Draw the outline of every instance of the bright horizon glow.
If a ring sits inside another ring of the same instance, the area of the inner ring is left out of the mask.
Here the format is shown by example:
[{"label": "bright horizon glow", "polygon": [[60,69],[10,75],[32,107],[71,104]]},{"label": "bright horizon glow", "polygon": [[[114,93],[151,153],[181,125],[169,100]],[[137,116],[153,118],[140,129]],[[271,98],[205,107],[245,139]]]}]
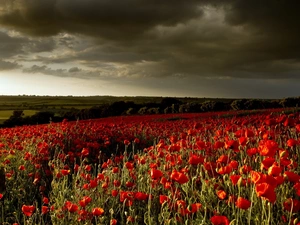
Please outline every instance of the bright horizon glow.
[{"label": "bright horizon glow", "polygon": [[[59,77],[41,74],[27,74],[20,72],[6,71],[4,72],[0,72],[0,95],[25,95],[48,96],[153,96],[186,97],[184,96],[176,96],[176,92],[174,95],[168,95],[168,91],[154,91],[150,88],[146,88],[140,87],[130,84],[130,82],[119,82],[111,81],[93,80],[68,77]],[[188,96],[191,97],[198,97],[196,96]]]},{"label": "bright horizon glow", "polygon": [[66,96],[70,95],[79,96],[102,95],[100,91],[95,89],[100,89],[101,85],[97,82],[93,81],[93,82],[76,78],[63,78],[40,74],[25,74],[9,71],[11,72],[0,72],[0,95],[39,95],[46,96],[44,95],[55,96]]}]

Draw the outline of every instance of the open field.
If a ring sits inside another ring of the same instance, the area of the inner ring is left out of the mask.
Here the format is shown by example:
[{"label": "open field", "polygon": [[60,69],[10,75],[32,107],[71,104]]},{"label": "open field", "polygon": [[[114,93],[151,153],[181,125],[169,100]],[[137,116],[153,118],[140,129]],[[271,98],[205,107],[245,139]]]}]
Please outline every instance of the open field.
[{"label": "open field", "polygon": [[299,224],[300,200],[299,140],[300,130],[300,113],[284,114],[277,110],[250,114],[243,112],[188,114],[173,114],[115,117],[92,120],[56,123],[42,125],[0,129],[0,209],[0,224],[75,224],[86,224],[90,225],[103,224],[182,224],[269,225]]},{"label": "open field", "polygon": [[[125,97],[103,96],[76,97],[70,96],[0,96],[0,109],[28,109],[28,107],[35,109],[39,109],[42,107],[76,107],[74,108],[83,107],[89,107],[102,104],[115,102],[116,101],[133,101],[137,104],[146,103],[160,103],[163,97],[138,97],[140,96],[132,97]],[[177,98],[185,102],[201,102],[209,100],[215,100],[217,99],[203,98]],[[222,101],[232,101],[232,99],[222,99]]]},{"label": "open field", "polygon": [[[4,121],[8,119],[13,113],[13,110],[0,110],[0,124]],[[23,110],[24,116],[30,116],[34,115],[37,111],[38,110]]]},{"label": "open field", "polygon": [[[74,112],[80,110],[85,110],[89,109],[93,107],[97,107],[106,104],[111,104],[115,102],[121,101],[126,102],[134,102],[134,104],[141,104],[140,108],[144,104],[160,104],[164,98],[162,97],[124,97],[102,96],[79,97],[67,96],[0,96],[0,124],[1,124],[10,117],[15,110],[18,111],[22,110],[24,112],[24,116],[31,116],[38,112],[45,111],[51,112],[55,114],[60,116],[66,112]],[[180,101],[184,103],[192,102],[195,103],[199,103],[213,99],[201,98],[176,98]],[[222,99],[223,102],[228,102],[232,101],[232,99]],[[123,111],[127,109],[124,107]]]}]

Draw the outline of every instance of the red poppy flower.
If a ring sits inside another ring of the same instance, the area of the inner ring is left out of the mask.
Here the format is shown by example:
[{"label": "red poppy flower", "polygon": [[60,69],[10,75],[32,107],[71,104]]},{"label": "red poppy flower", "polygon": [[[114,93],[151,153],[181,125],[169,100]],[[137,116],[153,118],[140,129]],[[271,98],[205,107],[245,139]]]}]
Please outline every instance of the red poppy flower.
[{"label": "red poppy flower", "polygon": [[269,201],[269,202],[274,203],[276,200],[275,186],[271,185],[267,183],[260,183],[255,186],[256,193],[258,197],[263,197]]},{"label": "red poppy flower", "polygon": [[202,205],[201,203],[195,203],[191,204],[191,212],[194,213],[195,213],[201,209]]},{"label": "red poppy flower", "polygon": [[228,165],[229,166],[233,169],[231,170],[237,170],[239,165],[238,161],[234,160],[231,160]]},{"label": "red poppy flower", "polygon": [[204,157],[193,154],[192,154],[189,159],[188,163],[191,165],[195,165],[202,164],[204,161]]},{"label": "red poppy flower", "polygon": [[138,201],[148,200],[149,195],[145,193],[140,192],[136,192],[135,195],[135,199],[140,200]]},{"label": "red poppy flower", "polygon": [[297,195],[300,196],[300,183],[298,183],[300,182],[296,183],[293,187],[295,190]]},{"label": "red poppy flower", "polygon": [[246,210],[247,209],[251,206],[251,202],[248,200],[244,198],[240,197],[239,196],[236,202],[237,203],[235,203],[238,208]]},{"label": "red poppy flower", "polygon": [[258,149],[256,148],[251,148],[246,150],[247,155],[251,156],[250,157],[254,155],[258,152]]},{"label": "red poppy flower", "polygon": [[25,170],[25,166],[24,165],[20,165],[18,169],[21,171],[24,171]]},{"label": "red poppy flower", "polygon": [[272,157],[268,157],[264,159],[261,163],[261,169],[265,169],[268,170],[269,168],[270,167],[274,164],[275,160],[276,159]]},{"label": "red poppy flower", "polygon": [[230,221],[229,220],[226,216],[220,216],[216,215],[212,217],[210,218],[212,219],[210,219],[213,225],[229,225]]},{"label": "red poppy flower", "polygon": [[223,200],[227,197],[227,193],[223,190],[218,190],[216,193],[219,199]]},{"label": "red poppy flower", "polygon": [[85,148],[83,148],[81,152],[81,156],[88,156],[89,154],[89,149]]},{"label": "red poppy flower", "polygon": [[232,167],[230,166],[225,166],[221,167],[218,171],[218,173],[222,175],[226,174],[230,174],[232,171]]},{"label": "red poppy flower", "polygon": [[136,184],[134,182],[128,181],[124,184],[127,185],[125,186],[129,188],[134,186]]},{"label": "red poppy flower", "polygon": [[122,183],[118,180],[114,180],[113,183],[113,184],[115,187],[119,187],[121,184]]},{"label": "red poppy flower", "polygon": [[43,203],[45,204],[49,204],[49,198],[45,197],[43,197]]},{"label": "red poppy flower", "polygon": [[87,204],[88,204],[93,200],[88,196],[84,196],[82,200],[79,201],[80,206],[84,208]]},{"label": "red poppy flower", "polygon": [[160,194],[159,199],[160,204],[164,204],[165,202],[169,202],[170,200],[168,196],[164,195],[161,195]]},{"label": "red poppy flower", "polygon": [[35,206],[33,205],[23,205],[21,209],[22,209],[22,211],[25,215],[29,217],[32,216],[32,215],[35,211]]},{"label": "red poppy flower", "polygon": [[183,184],[188,182],[189,180],[190,179],[186,176],[188,175],[184,175],[186,174],[180,172],[179,175],[176,180],[179,184]]},{"label": "red poppy flower", "polygon": [[65,176],[70,174],[70,170],[64,169],[62,169],[61,172],[62,175]]},{"label": "red poppy flower", "polygon": [[276,176],[280,175],[280,174],[282,171],[281,167],[276,165],[271,165],[273,166],[269,167],[268,171],[268,175],[272,176]]},{"label": "red poppy flower", "polygon": [[225,143],[225,148],[227,149],[231,149],[235,151],[239,151],[239,147],[238,149],[239,145],[239,143],[235,140],[230,140],[226,142]]},{"label": "red poppy flower", "polygon": [[75,204],[71,203],[73,202],[67,201],[66,200],[65,206],[68,211],[72,213],[76,212],[77,211],[79,207]]},{"label": "red poppy flower", "polygon": [[246,137],[240,137],[239,139],[239,143],[241,146],[245,146],[247,144],[248,140],[248,138]]},{"label": "red poppy flower", "polygon": [[220,156],[216,161],[217,163],[221,163],[226,164],[229,162],[229,157],[228,156],[223,154],[223,155]]},{"label": "red poppy flower", "polygon": [[99,207],[95,208],[92,209],[92,214],[95,216],[102,216],[104,213],[104,209]]},{"label": "red poppy flower", "polygon": [[131,162],[126,162],[125,165],[126,168],[130,170],[132,170],[134,168],[134,164]]},{"label": "red poppy flower", "polygon": [[236,185],[241,177],[241,175],[232,175],[231,174],[230,179],[233,185]]},{"label": "red poppy flower", "polygon": [[298,143],[298,141],[294,139],[291,139],[287,140],[287,146],[292,147],[296,146]]},{"label": "red poppy flower", "polygon": [[242,174],[248,174],[251,170],[252,172],[252,167],[248,165],[244,165],[239,168],[239,173]]},{"label": "red poppy flower", "polygon": [[255,171],[251,171],[250,173],[251,179],[251,181],[255,184],[261,183],[265,181],[265,177],[263,173]]},{"label": "red poppy flower", "polygon": [[225,144],[225,143],[220,141],[216,141],[213,146],[215,149],[223,148]]},{"label": "red poppy flower", "polygon": [[155,179],[160,179],[163,175],[163,173],[159,170],[153,168],[150,170],[150,174],[151,178],[157,180]]},{"label": "red poppy flower", "polygon": [[300,201],[296,199],[288,198],[290,199],[288,199],[283,203],[284,209],[290,212],[291,211],[295,213],[299,211],[300,211]]},{"label": "red poppy flower", "polygon": [[261,144],[258,149],[259,153],[263,156],[274,157],[274,156],[278,149],[278,145],[275,141],[271,140],[268,140],[262,143]]},{"label": "red poppy flower", "polygon": [[111,193],[113,197],[116,197],[118,194],[119,193],[118,190],[112,190]]},{"label": "red poppy flower", "polygon": [[300,175],[299,175],[294,172],[290,171],[286,171],[285,170],[284,175],[288,180],[289,181],[295,183],[299,182],[300,180]]},{"label": "red poppy flower", "polygon": [[128,146],[129,144],[130,146],[130,141],[128,140],[124,140],[124,145]]},{"label": "red poppy flower", "polygon": [[133,192],[125,191],[120,191],[120,202],[124,203],[123,202],[125,201],[126,202],[126,206],[132,206],[134,198]]},{"label": "red poppy flower", "polygon": [[115,219],[111,219],[110,221],[110,225],[117,225],[117,220]]},{"label": "red poppy flower", "polygon": [[49,207],[47,206],[42,206],[42,213],[43,215],[48,213],[49,211]]}]

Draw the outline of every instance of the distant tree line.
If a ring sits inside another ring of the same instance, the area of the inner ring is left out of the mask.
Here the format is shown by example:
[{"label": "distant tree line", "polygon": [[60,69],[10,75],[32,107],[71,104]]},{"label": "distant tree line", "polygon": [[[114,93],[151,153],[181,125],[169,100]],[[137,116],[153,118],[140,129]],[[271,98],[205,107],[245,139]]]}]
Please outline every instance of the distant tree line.
[{"label": "distant tree line", "polygon": [[74,108],[68,109],[45,109],[31,116],[24,116],[23,110],[15,110],[10,118],[3,123],[0,127],[11,127],[23,125],[28,125],[45,124],[51,122],[60,122],[64,119],[68,119],[69,121],[93,119],[115,116],[126,115],[137,115],[179,113],[189,113],[210,112],[236,110],[246,110],[265,109],[298,107],[300,104],[300,97],[294,98],[288,98],[276,100],[246,99],[239,99],[226,102],[219,100],[208,100],[201,103],[195,102],[182,102],[176,98],[166,97],[159,103],[153,103],[137,104],[132,101],[115,101],[117,102],[103,104],[89,108],[83,109],[78,109]]}]

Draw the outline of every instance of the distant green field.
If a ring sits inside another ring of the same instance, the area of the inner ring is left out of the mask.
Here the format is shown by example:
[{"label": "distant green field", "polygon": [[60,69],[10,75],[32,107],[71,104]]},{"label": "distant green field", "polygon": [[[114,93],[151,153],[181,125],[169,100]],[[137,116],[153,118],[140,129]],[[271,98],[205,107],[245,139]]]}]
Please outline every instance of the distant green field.
[{"label": "distant green field", "polygon": [[[18,96],[0,96],[0,125],[11,116],[14,110],[22,110],[25,116],[31,116],[40,111],[50,111],[56,113],[74,108],[75,109],[86,109],[90,108],[94,106],[99,106],[105,104],[110,104],[114,102],[121,101],[130,101],[136,104],[161,103],[165,97],[149,97],[139,96],[133,97],[97,96],[86,96],[88,97],[80,96],[33,96],[22,95]],[[210,100],[219,100],[223,102],[230,102],[234,99],[223,99],[201,98],[190,98],[176,98],[185,103],[192,102],[197,103],[201,103]]]},{"label": "distant green field", "polygon": [[[2,124],[5,120],[9,119],[13,112],[13,110],[0,110],[0,124]],[[37,111],[38,110],[23,110],[24,116],[30,116],[34,115]]]},{"label": "distant green field", "polygon": [[[76,97],[68,96],[0,96],[0,108],[13,106],[18,107],[25,107],[32,106],[30,107],[51,106],[88,106],[99,105],[107,103],[111,103],[117,101],[132,101],[137,104],[148,103],[160,103],[164,97],[146,97],[142,96],[130,97],[100,96],[92,96],[84,97],[74,96]],[[224,102],[231,101],[234,99],[223,99],[201,98],[176,98],[184,102],[203,102],[209,100],[220,100]]]}]

